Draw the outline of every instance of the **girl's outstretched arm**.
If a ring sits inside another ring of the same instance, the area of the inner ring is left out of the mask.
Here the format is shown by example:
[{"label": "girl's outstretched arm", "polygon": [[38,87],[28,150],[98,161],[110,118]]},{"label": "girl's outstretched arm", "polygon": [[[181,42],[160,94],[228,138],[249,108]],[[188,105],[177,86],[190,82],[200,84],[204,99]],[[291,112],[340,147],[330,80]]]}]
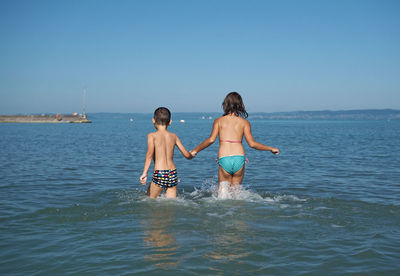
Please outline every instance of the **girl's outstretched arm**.
[{"label": "girl's outstretched arm", "polygon": [[177,135],[176,137],[176,144],[178,148],[184,156],[184,157],[188,159],[192,159],[193,157],[193,155],[188,151],[186,149],[183,145]]},{"label": "girl's outstretched arm", "polygon": [[148,148],[145,159],[145,163],[142,175],[140,177],[140,181],[142,185],[146,185],[148,171],[150,167],[154,153],[154,138],[151,132],[149,135],[148,133],[147,140]]},{"label": "girl's outstretched arm", "polygon": [[250,122],[246,121],[246,124],[244,128],[244,135],[247,142],[250,147],[259,150],[266,151],[270,151],[274,154],[279,154],[279,150],[278,148],[270,147],[268,146],[255,141],[252,135]]},{"label": "girl's outstretched arm", "polygon": [[205,140],[198,146],[193,150],[192,149],[191,153],[194,157],[197,153],[214,143],[218,135],[219,130],[219,126],[218,119],[216,119],[213,124],[213,128],[211,133],[209,137]]}]

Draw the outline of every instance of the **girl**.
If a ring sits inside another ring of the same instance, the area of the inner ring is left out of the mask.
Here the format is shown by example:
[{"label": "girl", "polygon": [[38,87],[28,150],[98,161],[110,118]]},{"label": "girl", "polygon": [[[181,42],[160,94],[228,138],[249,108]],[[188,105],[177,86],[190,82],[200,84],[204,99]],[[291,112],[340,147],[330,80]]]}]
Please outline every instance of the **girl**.
[{"label": "girl", "polygon": [[275,148],[256,142],[252,136],[250,123],[246,119],[248,116],[240,94],[236,92],[231,92],[226,96],[222,105],[224,112],[223,116],[217,118],[214,122],[212,131],[210,136],[205,140],[191,152],[193,157],[202,150],[214,143],[218,135],[220,144],[218,154],[219,173],[218,182],[219,189],[221,183],[228,182],[232,188],[241,184],[244,174],[246,158],[242,141],[243,136],[244,136],[249,146],[257,150],[270,151],[274,154],[279,154],[279,149]]}]

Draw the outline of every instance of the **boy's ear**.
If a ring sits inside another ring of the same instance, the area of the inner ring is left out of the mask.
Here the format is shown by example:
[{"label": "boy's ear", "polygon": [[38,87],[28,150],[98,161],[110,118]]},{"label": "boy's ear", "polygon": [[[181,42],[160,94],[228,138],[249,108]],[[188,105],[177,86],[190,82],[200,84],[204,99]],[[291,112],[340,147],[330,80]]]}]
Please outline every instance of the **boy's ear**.
[{"label": "boy's ear", "polygon": [[152,120],[153,124],[155,124],[155,119],[153,117]]},{"label": "boy's ear", "polygon": [[173,120],[170,120],[168,125],[171,125],[172,121]]}]

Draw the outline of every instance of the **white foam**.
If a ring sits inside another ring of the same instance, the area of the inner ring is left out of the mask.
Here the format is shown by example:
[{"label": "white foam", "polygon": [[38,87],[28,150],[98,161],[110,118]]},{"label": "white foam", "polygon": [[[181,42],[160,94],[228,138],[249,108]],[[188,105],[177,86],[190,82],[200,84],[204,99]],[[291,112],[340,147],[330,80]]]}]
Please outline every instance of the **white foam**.
[{"label": "white foam", "polygon": [[251,202],[257,202],[270,204],[277,205],[281,208],[286,208],[291,207],[300,208],[303,206],[299,204],[293,205],[293,203],[298,202],[304,202],[308,199],[300,198],[294,195],[281,195],[263,196],[245,186],[241,185],[232,185],[228,182],[221,182],[218,186],[216,177],[204,180],[203,185],[199,188],[195,187],[193,192],[189,193],[186,199],[199,200],[210,202],[216,201],[235,200],[239,200]]},{"label": "white foam", "polygon": [[229,182],[221,182],[219,186],[218,192],[217,194],[217,198],[220,199],[230,199],[233,197],[233,193],[234,193],[233,189],[231,189],[231,186]]},{"label": "white foam", "polygon": [[276,195],[278,196],[274,196],[273,199],[275,202],[288,201],[296,201],[294,202],[298,201],[303,202],[307,201],[307,199],[303,199],[296,197],[298,196],[290,195]]},{"label": "white foam", "polygon": [[215,184],[211,185],[208,190],[211,192],[211,197],[215,200],[233,200],[256,201],[261,201],[263,200],[262,196],[261,196],[255,192],[251,191],[247,189],[241,185],[232,185],[228,182],[222,182],[219,185]]},{"label": "white foam", "polygon": [[334,208],[331,208],[323,206],[318,207],[314,208],[314,210],[330,210]]},{"label": "white foam", "polygon": [[208,216],[213,217],[223,218],[224,217],[229,217],[234,216],[235,212],[232,210],[226,212],[221,214],[222,213],[208,212],[207,214]]},{"label": "white foam", "polygon": [[[217,177],[212,177],[204,180],[201,187],[194,187],[194,190],[190,192],[180,191],[176,199],[172,199],[166,198],[163,192],[160,197],[155,200],[158,202],[171,202],[188,206],[201,204],[201,202],[210,202],[236,200],[251,202],[258,202],[264,204],[273,205],[282,209],[289,208],[303,208],[299,203],[307,201],[309,199],[300,198],[294,195],[267,195],[268,193],[263,195],[240,184],[238,185],[232,185],[228,182],[221,182],[218,186]],[[123,197],[128,200],[128,202],[132,200],[147,201],[148,197],[144,195],[138,198],[135,192],[136,196]]]}]

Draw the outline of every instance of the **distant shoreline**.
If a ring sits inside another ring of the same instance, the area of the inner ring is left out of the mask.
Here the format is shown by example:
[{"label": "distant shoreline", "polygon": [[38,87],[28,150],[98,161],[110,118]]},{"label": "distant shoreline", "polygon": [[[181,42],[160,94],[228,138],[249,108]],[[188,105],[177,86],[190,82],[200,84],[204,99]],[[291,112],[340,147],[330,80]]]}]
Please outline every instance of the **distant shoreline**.
[{"label": "distant shoreline", "polygon": [[[339,110],[301,111],[277,112],[249,112],[249,119],[259,119],[282,120],[400,120],[400,110],[390,109],[360,109],[358,110]],[[172,118],[199,118],[203,117],[207,118],[210,116],[214,118],[221,116],[223,112],[172,112]],[[154,114],[150,113],[135,112],[129,113],[107,112],[97,112],[95,113],[91,113],[91,116],[129,116],[134,117],[151,116]]]},{"label": "distant shoreline", "polygon": [[0,123],[90,123],[92,122],[85,117],[87,116],[75,115],[63,115],[59,114],[53,115],[48,115],[42,114],[44,115],[0,115]]},{"label": "distant shoreline", "polygon": [[260,112],[252,113],[248,118],[257,119],[287,119],[294,120],[298,119],[305,120],[367,120],[400,120],[400,110],[388,109],[366,109],[362,110],[343,110],[333,111],[329,110],[317,111],[304,111],[282,112],[264,113]]},{"label": "distant shoreline", "polygon": [[[249,119],[255,120],[259,119],[276,120],[400,120],[400,110],[390,109],[361,109],[357,110],[340,110],[300,111],[278,112],[249,112]],[[0,115],[0,122],[25,123],[89,123],[92,121],[80,115],[60,115],[61,119],[57,121],[57,115],[34,114],[32,115]],[[177,118],[182,119],[192,119],[205,117],[205,118],[209,119],[209,117],[214,118],[221,116],[223,112],[213,112],[172,112],[173,120]],[[95,112],[88,114],[92,117],[108,117],[119,116],[124,117],[129,116],[129,118],[146,117],[153,116],[153,113],[135,112],[126,113],[116,112]]]}]

